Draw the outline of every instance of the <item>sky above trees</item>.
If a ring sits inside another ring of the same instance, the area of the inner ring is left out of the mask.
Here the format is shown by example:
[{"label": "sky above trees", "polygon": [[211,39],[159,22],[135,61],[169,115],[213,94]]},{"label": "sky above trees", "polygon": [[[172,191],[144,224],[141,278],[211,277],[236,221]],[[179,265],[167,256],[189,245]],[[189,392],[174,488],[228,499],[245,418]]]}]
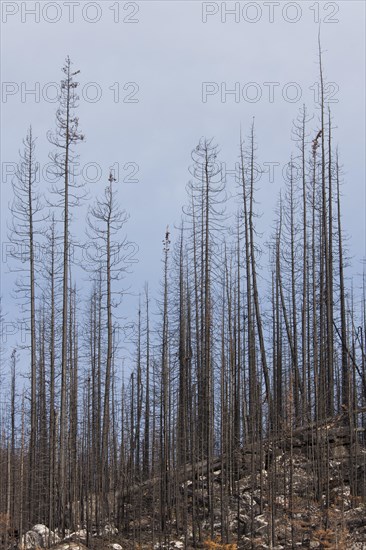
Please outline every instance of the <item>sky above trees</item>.
[{"label": "sky above trees", "polygon": [[[47,172],[48,154],[52,148],[46,138],[47,131],[54,128],[56,83],[60,82],[65,56],[70,55],[75,69],[80,69],[80,104],[78,114],[85,141],[79,149],[81,174],[92,197],[104,191],[111,166],[118,172],[120,204],[130,215],[127,231],[130,240],[139,245],[138,262],[133,265],[132,291],[138,294],[147,278],[155,288],[161,276],[161,243],[166,226],[179,225],[186,184],[190,180],[191,151],[202,136],[213,137],[220,149],[229,192],[236,190],[233,172],[237,161],[240,127],[247,136],[253,116],[256,122],[257,161],[264,173],[259,177],[257,198],[262,215],[257,228],[268,237],[273,227],[273,211],[289,158],[296,145],[291,143],[291,126],[304,102],[313,116],[316,129],[319,112],[314,102],[318,95],[317,35],[320,21],[325,75],[330,105],[336,124],[333,141],[340,144],[341,161],[344,169],[343,202],[344,230],[352,237],[348,243],[354,272],[362,272],[361,261],[365,254],[365,192],[364,169],[365,128],[364,117],[364,2],[256,2],[227,2],[224,7],[218,2],[144,2],[53,2],[45,4],[34,2],[2,2],[2,113],[3,121],[2,138],[1,237],[3,245],[2,282],[4,309],[12,315],[12,299],[8,297],[13,278],[8,275],[6,215],[11,197],[12,170],[29,123],[33,126],[41,175],[40,190],[44,191],[51,186]],[[87,211],[81,207],[74,215],[73,231],[76,236]],[[136,298],[126,308],[135,311]]]}]

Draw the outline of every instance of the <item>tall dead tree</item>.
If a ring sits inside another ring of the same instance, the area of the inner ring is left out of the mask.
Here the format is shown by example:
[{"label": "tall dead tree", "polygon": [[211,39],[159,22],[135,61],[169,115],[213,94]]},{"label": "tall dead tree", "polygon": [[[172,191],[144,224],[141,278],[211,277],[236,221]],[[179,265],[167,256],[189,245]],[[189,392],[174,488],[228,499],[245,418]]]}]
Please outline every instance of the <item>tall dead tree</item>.
[{"label": "tall dead tree", "polygon": [[112,308],[119,304],[120,300],[112,299],[118,293],[112,289],[112,282],[121,280],[129,267],[126,261],[127,239],[121,235],[121,231],[128,218],[126,211],[120,208],[117,201],[117,194],[113,186],[115,179],[111,173],[109,179],[109,184],[106,188],[103,196],[97,200],[95,206],[90,209],[87,220],[88,226],[88,234],[96,249],[90,253],[89,269],[95,272],[95,262],[98,257],[101,272],[105,285],[104,293],[107,316],[106,321],[107,347],[105,361],[104,392],[102,427],[102,443],[101,454],[102,470],[102,483],[101,488],[104,501],[104,513],[109,514],[108,494],[109,488],[109,451],[111,384],[113,360],[113,321]]},{"label": "tall dead tree", "polygon": [[79,142],[84,140],[84,136],[79,129],[79,120],[75,113],[79,99],[76,91],[78,84],[75,79],[80,71],[73,71],[71,61],[68,56],[62,69],[64,77],[61,81],[61,89],[58,108],[56,112],[56,131],[47,133],[49,141],[55,148],[54,152],[50,154],[53,175],[62,183],[55,185],[53,190],[58,198],[56,205],[62,208],[63,234],[63,258],[62,299],[62,333],[61,356],[61,392],[60,415],[59,466],[58,484],[59,492],[59,511],[61,522],[62,533],[65,534],[65,522],[67,487],[67,471],[66,467],[67,441],[67,384],[68,362],[68,316],[70,252],[70,234],[71,208],[78,205],[81,197],[76,195],[82,186],[77,180],[74,168],[76,157],[73,149]]},{"label": "tall dead tree", "polygon": [[30,433],[29,451],[28,520],[30,525],[36,518],[34,512],[36,505],[36,500],[35,484],[37,467],[36,460],[37,428],[37,364],[36,349],[37,345],[36,338],[36,236],[39,231],[39,225],[44,219],[42,212],[42,205],[39,192],[36,185],[38,168],[35,156],[35,137],[34,139],[31,126],[23,142],[24,150],[20,154],[20,160],[16,169],[15,177],[12,183],[13,191],[13,200],[11,206],[12,215],[9,238],[13,244],[12,254],[17,263],[15,269],[19,274],[17,282],[17,292],[22,300],[23,308],[27,316],[27,321],[30,331],[30,383],[31,387],[30,404]]},{"label": "tall dead tree", "polygon": [[336,156],[336,181],[337,203],[337,223],[338,245],[339,278],[340,306],[341,336],[341,347],[342,351],[341,356],[342,397],[342,406],[348,410],[350,405],[350,386],[348,360],[347,339],[346,301],[345,292],[344,270],[343,247],[342,222],[341,213],[340,182],[340,167],[339,165],[338,150]]},{"label": "tall dead tree", "polygon": [[170,239],[169,229],[167,228],[163,244],[164,245],[163,252],[163,307],[161,355],[161,378],[160,382],[161,386],[160,421],[160,473],[161,477],[160,500],[160,510],[161,532],[166,540],[167,534],[167,521],[170,514],[169,505],[169,489],[168,485],[169,481],[168,477],[170,452],[169,445],[169,423],[168,419],[169,411],[169,335],[168,302],[168,263]]}]

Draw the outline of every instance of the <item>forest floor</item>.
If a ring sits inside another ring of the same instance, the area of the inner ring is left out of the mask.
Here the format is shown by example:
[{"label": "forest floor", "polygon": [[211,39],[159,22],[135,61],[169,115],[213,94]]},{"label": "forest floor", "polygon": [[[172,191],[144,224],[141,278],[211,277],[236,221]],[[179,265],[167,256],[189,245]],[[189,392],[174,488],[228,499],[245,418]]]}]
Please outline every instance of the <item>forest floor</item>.
[{"label": "forest floor", "polygon": [[[298,548],[309,548],[349,550],[366,550],[366,449],[360,447],[352,462],[342,447],[333,449],[327,461],[319,462],[299,449],[279,449],[269,462],[264,460],[261,468],[250,468],[250,454],[242,463],[241,467],[229,490],[227,471],[223,474],[217,460],[213,463],[211,485],[212,515],[208,511],[208,481],[204,475],[186,476],[179,484],[181,511],[178,526],[175,511],[171,510],[171,519],[167,522],[165,538],[159,539],[157,529],[159,513],[159,504],[153,497],[154,492],[159,494],[158,486],[141,485],[138,493],[133,496],[135,509],[131,500],[127,507],[135,517],[124,518],[123,527],[119,533],[111,521],[103,527],[104,535],[93,533],[87,544],[85,531],[71,534],[68,539],[54,546],[54,550],[133,550],[165,550],[203,548],[220,550],[261,549],[284,550]],[[315,468],[324,468],[326,482],[320,486],[316,481],[320,474]],[[26,550],[32,550],[37,547],[26,546]],[[319,486],[322,492],[319,499]],[[184,498],[186,505],[182,506]]]}]

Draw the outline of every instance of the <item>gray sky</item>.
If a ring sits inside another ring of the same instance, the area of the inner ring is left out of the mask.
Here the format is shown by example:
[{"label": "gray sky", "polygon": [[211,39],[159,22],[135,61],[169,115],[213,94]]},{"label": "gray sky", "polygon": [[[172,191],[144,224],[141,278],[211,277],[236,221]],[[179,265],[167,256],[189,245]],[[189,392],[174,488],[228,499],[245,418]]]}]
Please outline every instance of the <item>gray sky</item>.
[{"label": "gray sky", "polygon": [[[65,56],[69,54],[80,73],[80,124],[87,141],[78,147],[81,167],[89,167],[87,181],[95,175],[89,163],[98,163],[98,181],[87,183],[92,195],[103,192],[110,165],[120,166],[119,201],[131,216],[126,233],[139,245],[139,261],[130,282],[137,293],[148,279],[155,288],[160,277],[162,240],[166,226],[179,223],[189,173],[190,153],[201,136],[214,137],[221,150],[221,159],[231,171],[237,161],[240,125],[245,136],[255,115],[259,164],[276,163],[273,182],[264,174],[258,184],[259,209],[264,213],[258,224],[265,237],[271,230],[276,200],[283,181],[282,170],[296,146],[291,141],[291,124],[303,102],[315,116],[312,127],[318,128],[315,100],[318,80],[317,48],[318,20],[322,21],[321,29],[325,72],[335,125],[334,142],[338,143],[345,175],[343,208],[345,229],[351,238],[348,244],[353,258],[352,273],[360,272],[365,249],[365,3],[361,1],[333,2],[237,2],[159,1],[150,0],[137,2],[2,2],[1,74],[2,80],[2,160],[1,211],[2,241],[6,241],[6,220],[11,191],[9,163],[17,161],[17,154],[28,125],[32,123],[37,142],[38,158],[43,168],[50,148],[45,135],[53,127],[56,104],[51,101],[54,94],[53,82],[59,82]],[[6,263],[1,262],[4,308],[11,318],[14,307],[8,295],[11,282]],[[83,225],[84,211],[79,211],[73,232]],[[123,181],[138,165],[135,182]],[[229,188],[234,189],[233,179],[228,176]],[[237,94],[224,93],[235,89]],[[33,89],[37,95],[26,92]]]}]

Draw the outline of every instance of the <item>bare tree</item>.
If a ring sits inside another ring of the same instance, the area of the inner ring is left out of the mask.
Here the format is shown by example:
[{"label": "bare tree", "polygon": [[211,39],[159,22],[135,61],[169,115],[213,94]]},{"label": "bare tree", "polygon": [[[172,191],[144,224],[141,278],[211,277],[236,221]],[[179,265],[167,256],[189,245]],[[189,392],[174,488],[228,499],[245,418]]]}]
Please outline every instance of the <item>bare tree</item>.
[{"label": "bare tree", "polygon": [[[108,452],[110,431],[110,414],[111,382],[113,359],[113,327],[112,308],[116,303],[113,298],[112,282],[121,280],[129,266],[126,262],[126,254],[127,238],[120,238],[120,233],[128,218],[127,213],[119,208],[116,196],[116,192],[113,187],[114,177],[110,174],[109,183],[102,198],[98,199],[94,207],[90,209],[88,217],[88,235],[96,245],[95,253],[99,256],[99,261],[102,275],[105,279],[106,288],[105,292],[107,316],[106,323],[107,343],[104,392],[101,457],[102,461],[102,493],[104,497],[105,512],[108,513],[108,501],[107,497],[109,489],[108,478],[108,462],[109,456]],[[93,259],[91,255],[91,263]]]},{"label": "bare tree", "polygon": [[9,237],[13,244],[12,255],[18,261],[15,269],[19,274],[17,282],[17,293],[23,301],[23,309],[26,313],[30,329],[30,376],[31,384],[30,413],[29,478],[28,504],[29,516],[28,520],[30,524],[36,519],[32,511],[36,505],[35,483],[37,466],[36,461],[37,419],[37,400],[36,315],[36,236],[39,229],[39,225],[44,219],[40,197],[36,184],[38,168],[35,156],[35,137],[34,139],[31,126],[23,142],[24,150],[20,154],[20,158],[12,184],[14,197],[11,206],[12,220],[11,218]]},{"label": "bare tree", "polygon": [[59,490],[59,508],[62,521],[62,532],[65,533],[66,493],[66,459],[67,407],[67,381],[68,359],[68,311],[69,289],[70,227],[70,208],[77,205],[80,199],[77,193],[81,186],[75,179],[75,172],[73,168],[76,159],[74,149],[79,142],[84,140],[84,136],[79,129],[79,120],[75,114],[78,98],[76,91],[78,84],[75,80],[80,71],[72,71],[72,64],[68,56],[62,69],[64,77],[61,81],[61,90],[59,100],[59,106],[56,113],[56,133],[49,132],[48,139],[55,149],[50,155],[53,165],[54,176],[61,181],[61,185],[52,189],[59,199],[56,205],[62,207],[63,217],[63,269],[62,292],[62,337],[61,360],[61,390],[60,423],[59,476],[58,482]]}]

